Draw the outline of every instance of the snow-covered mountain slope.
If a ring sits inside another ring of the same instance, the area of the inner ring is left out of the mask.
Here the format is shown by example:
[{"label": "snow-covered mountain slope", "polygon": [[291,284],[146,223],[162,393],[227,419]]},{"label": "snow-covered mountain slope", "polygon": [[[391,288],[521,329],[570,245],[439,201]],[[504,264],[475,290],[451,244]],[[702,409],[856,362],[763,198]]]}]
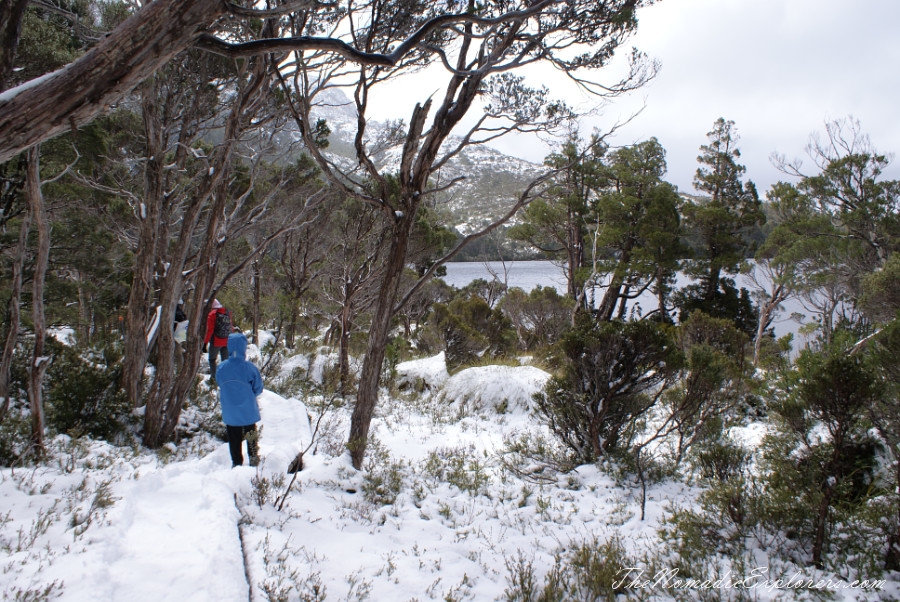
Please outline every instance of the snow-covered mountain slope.
[{"label": "snow-covered mountain slope", "polygon": [[[437,210],[449,216],[450,224],[465,234],[503,214],[523,192],[529,183],[543,171],[542,166],[505,154],[486,145],[466,147],[436,174],[433,181],[434,187],[441,187],[454,180],[460,179],[454,186],[437,194],[433,203]],[[325,120],[331,132],[327,154],[332,161],[346,169],[352,169],[356,162],[354,148],[354,139],[357,129],[357,117],[355,107],[342,91],[333,88],[318,96],[315,117]],[[395,173],[399,168],[401,145],[388,134],[392,124],[369,120],[366,139],[370,149],[377,149],[373,154],[380,169]],[[460,144],[460,137],[451,137],[445,145],[444,151],[450,151]]]}]

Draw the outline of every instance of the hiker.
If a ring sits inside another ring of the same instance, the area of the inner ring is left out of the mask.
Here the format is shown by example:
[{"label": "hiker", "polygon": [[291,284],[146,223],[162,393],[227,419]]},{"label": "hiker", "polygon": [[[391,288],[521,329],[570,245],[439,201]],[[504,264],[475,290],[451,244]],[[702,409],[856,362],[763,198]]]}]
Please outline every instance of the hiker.
[{"label": "hiker", "polygon": [[208,357],[211,377],[215,380],[216,370],[217,359],[228,360],[227,346],[229,337],[233,330],[230,311],[226,310],[217,299],[214,299],[211,310],[208,315],[203,351],[206,352],[208,347]]},{"label": "hiker", "polygon": [[240,332],[229,335],[227,346],[229,357],[218,366],[215,376],[219,391],[219,399],[223,420],[225,424],[233,467],[243,465],[242,446],[246,437],[250,466],[257,466],[259,461],[258,452],[258,435],[256,425],[260,418],[257,396],[264,390],[260,373],[256,366],[245,358],[248,342],[246,336]]},{"label": "hiker", "polygon": [[184,305],[182,300],[179,300],[176,305],[174,319],[174,326],[177,330],[178,325],[183,322],[187,322],[188,319],[184,311]]},{"label": "hiker", "polygon": [[174,342],[175,340],[174,355],[176,372],[180,372],[183,364],[183,357],[184,351],[182,345],[186,340],[187,335],[188,319],[184,311],[183,301],[179,300],[175,308],[174,325]]}]

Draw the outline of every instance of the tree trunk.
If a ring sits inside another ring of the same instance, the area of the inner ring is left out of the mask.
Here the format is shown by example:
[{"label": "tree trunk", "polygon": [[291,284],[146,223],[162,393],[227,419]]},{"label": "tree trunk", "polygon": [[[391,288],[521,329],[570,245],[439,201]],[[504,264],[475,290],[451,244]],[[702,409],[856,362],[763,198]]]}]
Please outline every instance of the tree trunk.
[{"label": "tree trunk", "polygon": [[617,264],[609,285],[598,308],[597,315],[599,321],[611,321],[621,294],[630,260],[630,256],[633,245],[629,245],[622,251],[622,255]]},{"label": "tree trunk", "polygon": [[[895,498],[895,505],[897,503],[897,522],[893,532],[888,534],[887,543],[887,548],[885,560],[885,569],[892,571],[900,570],[900,505]],[[900,458],[895,463],[894,469],[895,483],[895,495],[900,492]]]},{"label": "tree trunk", "polygon": [[763,337],[767,328],[770,326],[776,309],[780,303],[784,301],[786,297],[783,285],[777,285],[774,289],[772,295],[767,301],[760,303],[757,330],[754,342],[754,349],[753,362],[754,366],[758,366],[761,350]]},{"label": "tree trunk", "polygon": [[567,237],[568,241],[567,248],[568,280],[568,294],[576,303],[580,300],[579,309],[584,309],[585,303],[585,297],[582,293],[583,283],[582,279],[578,273],[583,266],[584,262],[584,249],[583,238],[580,225],[575,225],[571,224],[571,210],[570,212],[570,224],[568,228]]},{"label": "tree trunk", "polygon": [[[165,281],[163,300],[163,315],[169,320],[165,337],[165,355],[169,356],[174,349],[171,325],[174,317],[174,304],[180,288],[181,274],[190,250],[190,245],[202,214],[207,219],[196,261],[200,268],[196,274],[193,303],[190,311],[185,355],[181,371],[175,376],[171,356],[166,358],[148,397],[145,415],[143,439],[146,446],[157,447],[174,437],[182,408],[200,364],[201,344],[204,333],[206,313],[211,306],[211,298],[214,291],[220,248],[220,231],[227,199],[228,176],[231,172],[232,152],[237,140],[245,109],[255,96],[248,97],[245,90],[240,90],[225,125],[224,141],[216,150],[210,174],[202,189],[195,194],[182,220],[182,228]],[[251,95],[258,93],[260,89],[251,85]]]},{"label": "tree trunk", "polygon": [[665,283],[665,274],[662,267],[658,267],[656,275],[658,308],[660,315],[661,322],[668,323],[670,320],[667,307],[668,294],[667,287]]},{"label": "tree trunk", "polygon": [[285,344],[288,349],[294,349],[294,342],[297,329],[299,309],[299,303],[292,298],[289,300],[289,314],[287,322],[285,337]]},{"label": "tree trunk", "polygon": [[[339,357],[339,367],[340,393],[343,395],[348,395],[350,391],[349,350],[350,330],[351,304],[349,300],[345,302],[341,311],[340,320]],[[346,300],[349,293],[345,285],[344,295]]]},{"label": "tree trunk", "polygon": [[29,0],[4,0],[0,5],[0,92],[6,89],[16,58],[20,36],[22,19]]},{"label": "tree trunk", "polygon": [[718,265],[713,264],[710,268],[705,284],[706,285],[706,289],[704,293],[704,300],[707,302],[712,302],[715,298],[718,292],[721,269]]},{"label": "tree trunk", "polygon": [[627,307],[627,303],[631,290],[631,284],[625,284],[619,296],[619,307],[618,312],[616,318],[619,320],[624,320],[626,316]]},{"label": "tree trunk", "polygon": [[817,509],[817,514],[815,519],[814,540],[812,550],[812,561],[815,567],[820,569],[823,568],[822,556],[824,552],[828,516],[830,508],[830,504],[835,488],[832,486],[827,486]]},{"label": "tree trunk", "polygon": [[93,304],[89,300],[84,287],[84,279],[80,273],[76,272],[75,276],[78,300],[78,313],[79,319],[76,331],[78,334],[78,338],[81,343],[86,345],[90,343],[93,327],[93,312],[89,311]]},{"label": "tree trunk", "polygon": [[20,310],[23,282],[23,275],[27,246],[27,241],[31,220],[31,211],[26,211],[22,219],[16,252],[12,264],[12,278],[10,296],[7,311],[9,318],[9,323],[0,363],[0,423],[3,422],[10,406],[9,389],[10,370],[20,327]]},{"label": "tree trunk", "polygon": [[142,107],[148,156],[145,167],[144,193],[138,208],[139,234],[135,255],[135,264],[125,319],[125,342],[123,376],[123,388],[133,407],[142,405],[143,377],[149,351],[147,339],[147,321],[151,305],[161,217],[161,207],[164,197],[163,165],[165,161],[163,155],[161,126],[154,103],[157,97],[155,84],[151,81],[144,87]]},{"label": "tree trunk", "polygon": [[252,261],[253,302],[252,321],[252,344],[259,345],[259,335],[258,337],[260,318],[260,314],[261,278],[259,260]]},{"label": "tree trunk", "polygon": [[216,0],[153,0],[129,18],[76,61],[23,90],[5,102],[0,103],[0,163],[37,143],[84,125],[129,93],[177,54],[192,45],[199,33],[226,11],[227,3]]},{"label": "tree trunk", "polygon": [[33,294],[32,303],[35,343],[29,375],[29,396],[32,422],[31,441],[32,449],[41,457],[44,453],[44,415],[42,395],[43,378],[51,359],[44,356],[44,346],[46,334],[46,326],[44,310],[44,285],[49,261],[50,239],[49,225],[42,196],[39,169],[39,147],[35,146],[29,150],[26,188],[28,204],[38,235],[33,282]]},{"label": "tree trunk", "polygon": [[415,216],[415,208],[407,213],[395,223],[392,244],[386,263],[382,282],[375,306],[359,383],[356,403],[351,419],[351,424],[348,442],[352,464],[357,470],[361,469],[365,454],[370,425],[377,401],[383,362],[392,319],[402,275],[405,265],[409,239]]},{"label": "tree trunk", "polygon": [[[157,447],[174,436],[183,403],[192,384],[200,364],[202,341],[205,332],[207,311],[211,303],[209,299],[215,276],[217,258],[214,232],[218,231],[224,200],[213,203],[197,264],[208,268],[199,274],[197,284],[188,314],[188,331],[181,368],[176,374],[174,359],[174,333],[170,326],[174,320],[174,308],[178,298],[182,294],[183,280],[182,276],[191,247],[190,243],[198,226],[203,207],[207,206],[210,195],[202,190],[197,192],[182,219],[182,228],[178,242],[170,260],[171,266],[161,286],[162,317],[165,333],[161,333],[158,345],[160,359],[153,384],[147,396],[143,435],[144,443],[150,447]],[[213,173],[219,174],[213,183],[221,188],[222,177],[227,171],[222,164],[217,162]],[[218,194],[223,200],[226,195]],[[219,187],[217,192],[224,193]]]}]

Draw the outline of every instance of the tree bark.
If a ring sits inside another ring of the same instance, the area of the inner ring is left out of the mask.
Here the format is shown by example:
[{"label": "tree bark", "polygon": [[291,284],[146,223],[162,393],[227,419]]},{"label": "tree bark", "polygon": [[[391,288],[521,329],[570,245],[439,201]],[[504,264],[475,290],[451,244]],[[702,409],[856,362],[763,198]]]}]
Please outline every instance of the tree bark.
[{"label": "tree bark", "polygon": [[350,293],[345,282],[344,291],[344,297],[345,301],[340,314],[339,362],[339,373],[340,391],[342,395],[348,395],[350,391],[349,350],[351,319],[352,301],[349,299]]},{"label": "tree bark", "polygon": [[10,296],[7,310],[9,318],[9,323],[2,354],[0,358],[0,424],[4,420],[10,406],[9,387],[10,372],[12,360],[17,342],[21,319],[20,309],[23,283],[23,275],[27,246],[27,242],[31,221],[31,212],[27,211],[23,214],[15,256],[12,263],[12,278]]},{"label": "tree bark", "polygon": [[597,315],[599,321],[611,321],[618,302],[622,294],[622,289],[625,282],[627,268],[631,260],[632,242],[626,248],[622,249],[622,255],[617,264],[610,283],[598,308]]},{"label": "tree bark", "polygon": [[155,81],[149,80],[143,90],[142,108],[147,149],[144,188],[140,205],[137,209],[139,222],[139,234],[135,256],[135,263],[125,319],[125,343],[123,375],[123,390],[134,408],[142,404],[144,370],[149,352],[147,337],[147,320],[150,313],[159,234],[162,215],[161,205],[164,201],[163,157],[162,130],[155,104],[157,98]]},{"label": "tree bark", "polygon": [[657,288],[656,292],[658,305],[661,321],[666,323],[670,322],[670,318],[667,307],[668,291],[668,287],[666,284],[666,275],[665,271],[661,265],[658,265],[655,276]]},{"label": "tree bark", "polygon": [[[201,344],[206,323],[205,317],[211,306],[215,285],[219,256],[223,244],[221,231],[225,213],[234,147],[238,142],[242,126],[248,121],[247,115],[265,92],[265,67],[259,63],[249,82],[238,90],[232,109],[225,122],[224,140],[215,150],[208,177],[201,189],[196,192],[182,220],[182,230],[168,269],[162,300],[166,332],[162,337],[165,357],[147,400],[143,438],[147,446],[155,448],[174,437],[182,408],[200,364]],[[202,242],[196,260],[195,285],[193,301],[190,312],[185,354],[181,370],[175,376],[171,355],[174,345],[171,326],[174,315],[174,305],[181,281],[181,276],[202,213],[207,221],[201,237]]]},{"label": "tree bark", "polygon": [[0,100],[0,163],[40,142],[86,124],[134,89],[178,53],[192,45],[200,32],[226,11],[226,3],[221,0],[156,0],[147,4],[76,61],[38,81],[27,83],[19,92]]},{"label": "tree bark", "polygon": [[6,0],[0,4],[0,92],[6,89],[16,58],[21,30],[22,19],[29,0]]},{"label": "tree bark", "polygon": [[50,358],[44,357],[44,346],[46,334],[46,326],[44,310],[44,285],[49,262],[50,238],[50,231],[42,194],[40,180],[39,147],[35,146],[29,150],[26,186],[29,209],[32,214],[32,219],[37,228],[38,239],[33,280],[33,294],[32,303],[35,343],[29,374],[29,396],[32,422],[31,441],[32,448],[38,456],[43,456],[45,450],[44,439],[44,413],[42,395],[43,377],[50,363]]},{"label": "tree bark", "polygon": [[822,558],[824,551],[827,527],[831,501],[835,487],[827,485],[819,504],[814,522],[814,540],[812,550],[812,561],[815,567],[821,569],[824,565]]},{"label": "tree bark", "polygon": [[415,208],[395,222],[390,251],[385,265],[383,278],[371,323],[355,407],[351,419],[351,426],[348,441],[352,464],[357,470],[361,469],[367,445],[369,428],[378,399],[378,392],[383,362],[392,319],[405,264],[409,240],[415,215]]},{"label": "tree bark", "polygon": [[[887,548],[885,560],[885,569],[894,571],[900,569],[900,503],[897,506],[897,525],[892,532],[888,533],[887,542]],[[894,462],[895,492],[900,492],[900,459]]]},{"label": "tree bark", "polygon": [[260,307],[261,287],[261,277],[259,260],[254,260],[252,264],[253,303],[252,320],[252,343],[258,346],[259,342]]},{"label": "tree bark", "polygon": [[759,312],[757,330],[754,342],[754,351],[753,362],[754,366],[758,366],[761,352],[763,338],[766,330],[771,324],[776,309],[788,296],[787,288],[782,284],[774,285],[771,297],[767,300],[759,304]]},{"label": "tree bark", "polygon": [[710,268],[709,272],[706,277],[704,297],[704,301],[708,302],[712,302],[718,293],[721,273],[721,268],[718,264],[713,263]]}]

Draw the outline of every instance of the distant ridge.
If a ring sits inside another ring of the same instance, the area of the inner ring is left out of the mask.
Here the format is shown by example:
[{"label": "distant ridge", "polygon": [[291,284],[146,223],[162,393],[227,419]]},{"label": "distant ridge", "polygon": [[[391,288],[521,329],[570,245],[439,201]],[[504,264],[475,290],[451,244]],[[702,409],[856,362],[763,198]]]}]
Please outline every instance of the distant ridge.
[{"label": "distant ridge", "polygon": [[[437,194],[432,208],[444,215],[448,225],[465,235],[503,214],[516,200],[531,180],[544,170],[541,165],[507,155],[483,144],[465,149],[436,174],[439,185],[461,177],[465,179],[446,191]],[[331,89],[317,96],[316,118],[325,119],[331,131],[327,156],[336,163],[351,169],[356,162],[353,145],[357,118],[354,105],[341,90]],[[388,171],[396,171],[399,165],[401,144],[386,145],[384,150],[375,154],[376,165]],[[367,139],[374,140],[386,137],[390,124],[369,120],[367,124]],[[459,137],[448,140],[448,149],[459,142]],[[295,131],[293,142],[300,138]]]}]

